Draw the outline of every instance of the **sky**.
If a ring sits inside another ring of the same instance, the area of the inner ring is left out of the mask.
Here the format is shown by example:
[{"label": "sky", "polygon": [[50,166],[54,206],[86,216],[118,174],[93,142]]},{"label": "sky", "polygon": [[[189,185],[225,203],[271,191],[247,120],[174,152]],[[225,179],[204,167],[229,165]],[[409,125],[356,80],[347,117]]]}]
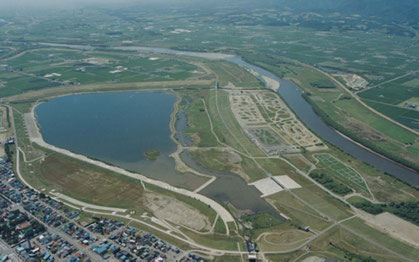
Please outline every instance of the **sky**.
[{"label": "sky", "polygon": [[[79,8],[83,6],[90,5],[100,5],[105,3],[120,4],[124,4],[128,2],[144,2],[144,0],[0,0],[0,8],[14,8],[12,9],[19,8],[17,9],[26,8],[46,8],[50,7],[55,8],[64,8],[66,9],[71,8]],[[151,0],[149,1],[155,1]]]}]

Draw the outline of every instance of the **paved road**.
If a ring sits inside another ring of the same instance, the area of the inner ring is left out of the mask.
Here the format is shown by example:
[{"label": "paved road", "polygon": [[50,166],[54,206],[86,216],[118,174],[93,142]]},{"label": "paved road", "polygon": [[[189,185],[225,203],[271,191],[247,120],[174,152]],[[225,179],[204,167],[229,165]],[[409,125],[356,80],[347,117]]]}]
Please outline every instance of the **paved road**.
[{"label": "paved road", "polygon": [[9,259],[9,261],[14,262],[19,262],[23,260],[21,259],[20,259],[18,255],[13,248],[12,248],[6,243],[2,240],[0,238],[0,254],[4,256],[5,255],[7,255]]}]

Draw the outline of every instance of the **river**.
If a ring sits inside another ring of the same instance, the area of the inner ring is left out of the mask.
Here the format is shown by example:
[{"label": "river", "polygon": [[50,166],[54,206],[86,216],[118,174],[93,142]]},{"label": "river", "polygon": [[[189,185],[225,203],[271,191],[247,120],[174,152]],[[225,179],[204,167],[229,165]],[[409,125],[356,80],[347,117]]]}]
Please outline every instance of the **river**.
[{"label": "river", "polygon": [[278,90],[279,94],[296,114],[302,122],[324,140],[335,146],[343,151],[381,171],[385,172],[406,182],[415,186],[419,186],[419,174],[411,170],[402,167],[387,159],[381,157],[369,151],[343,136],[327,125],[313,110],[311,106],[302,96],[302,92],[295,84],[290,81],[281,79],[270,72],[264,69],[246,62],[239,57],[231,55],[216,53],[204,53],[174,50],[162,48],[142,47],[117,47],[118,50],[127,50],[148,53],[156,53],[167,54],[184,55],[210,59],[222,59],[254,71],[259,74],[259,79],[264,82],[263,77],[264,76],[274,79],[280,82],[281,86]]}]

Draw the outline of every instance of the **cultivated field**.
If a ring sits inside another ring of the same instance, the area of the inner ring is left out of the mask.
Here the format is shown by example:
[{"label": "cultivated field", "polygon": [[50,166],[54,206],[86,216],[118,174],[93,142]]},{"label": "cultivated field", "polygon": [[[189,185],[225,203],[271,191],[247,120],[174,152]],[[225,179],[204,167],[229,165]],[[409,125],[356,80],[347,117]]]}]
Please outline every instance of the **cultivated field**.
[{"label": "cultivated field", "polygon": [[286,153],[294,153],[298,152],[303,148],[310,151],[315,151],[327,148],[317,137],[304,126],[286,106],[279,96],[269,91],[264,90],[262,91],[230,91],[229,97],[232,110],[237,120],[250,140],[251,140],[268,155],[276,155]]}]

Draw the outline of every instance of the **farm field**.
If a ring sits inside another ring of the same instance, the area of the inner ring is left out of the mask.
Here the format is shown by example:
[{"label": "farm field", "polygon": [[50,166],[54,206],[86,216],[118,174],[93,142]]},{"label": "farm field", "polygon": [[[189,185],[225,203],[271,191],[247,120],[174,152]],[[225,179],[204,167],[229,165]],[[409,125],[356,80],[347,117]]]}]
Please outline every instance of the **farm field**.
[{"label": "farm field", "polygon": [[269,91],[239,91],[232,90],[229,94],[229,98],[232,110],[237,120],[250,140],[251,140],[268,155],[276,155],[286,153],[296,153],[303,149],[305,150],[314,151],[325,149],[327,147],[317,137],[306,128],[286,106],[284,102],[276,95]]},{"label": "farm field", "polygon": [[416,130],[419,130],[419,126],[417,122],[419,118],[419,113],[414,102],[414,98],[419,97],[419,86],[417,83],[417,79],[413,76],[406,76],[408,77],[401,78],[389,83],[370,88],[367,90],[359,92],[358,94],[364,101],[375,109],[394,119],[403,124]]},{"label": "farm field", "polygon": [[119,54],[89,53],[76,50],[58,50],[54,48],[43,48],[43,49],[27,52],[17,58],[7,61],[3,66],[0,75],[8,76],[2,79],[2,85],[6,88],[0,89],[0,96],[8,96],[21,93],[50,87],[66,85],[84,85],[102,83],[125,83],[144,82],[167,81],[193,79],[195,80],[205,78],[206,74],[202,69],[195,65],[178,60],[175,60],[167,56],[149,56],[139,55],[127,57]]}]

